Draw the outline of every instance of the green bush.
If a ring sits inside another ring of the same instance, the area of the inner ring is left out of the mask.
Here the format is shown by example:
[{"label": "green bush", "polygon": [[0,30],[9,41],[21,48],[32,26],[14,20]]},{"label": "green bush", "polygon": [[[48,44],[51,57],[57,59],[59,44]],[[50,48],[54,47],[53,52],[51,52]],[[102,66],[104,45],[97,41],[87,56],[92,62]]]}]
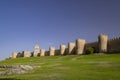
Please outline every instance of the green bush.
[{"label": "green bush", "polygon": [[90,47],[86,49],[85,54],[93,54],[95,50],[93,47]]}]

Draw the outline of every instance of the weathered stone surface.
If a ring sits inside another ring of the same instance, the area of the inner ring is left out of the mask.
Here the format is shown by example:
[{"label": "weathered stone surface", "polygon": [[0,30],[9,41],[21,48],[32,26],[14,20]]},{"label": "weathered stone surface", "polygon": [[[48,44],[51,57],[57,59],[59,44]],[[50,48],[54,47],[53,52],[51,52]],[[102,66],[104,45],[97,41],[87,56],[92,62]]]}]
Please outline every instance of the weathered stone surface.
[{"label": "weathered stone surface", "polygon": [[40,49],[39,45],[36,44],[34,48],[33,56],[38,56],[39,52],[40,54]]},{"label": "weathered stone surface", "polygon": [[31,57],[31,55],[30,51],[24,51],[23,53],[23,57]]},{"label": "weathered stone surface", "polygon": [[49,50],[50,54],[49,52],[50,56],[54,56],[55,54],[55,48],[54,47],[50,47]]},{"label": "weathered stone surface", "polygon": [[107,52],[110,52],[114,53],[112,52],[116,53],[120,53],[120,37],[116,37],[118,38],[115,38],[108,40],[108,46],[107,44],[108,48],[107,46]]},{"label": "weathered stone surface", "polygon": [[13,52],[12,54],[12,58],[17,58],[17,56],[18,52]]},{"label": "weathered stone surface", "polygon": [[85,50],[84,48],[85,51],[89,48],[91,47],[95,49],[95,53],[96,52],[100,51],[98,49],[98,42],[96,41],[97,42],[86,43],[85,46]]},{"label": "weathered stone surface", "polygon": [[63,55],[64,55],[66,50],[66,46],[64,45],[60,45],[60,54]]},{"label": "weathered stone surface", "polygon": [[85,42],[85,40],[81,39],[77,39],[76,42],[76,53],[79,54],[83,54],[84,50]]},{"label": "weathered stone surface", "polygon": [[40,56],[45,56],[45,49],[40,49]]},{"label": "weathered stone surface", "polygon": [[69,42],[68,45],[68,54],[74,54],[75,52],[75,43]]},{"label": "weathered stone surface", "polygon": [[108,36],[104,34],[100,34],[98,37],[99,43],[99,51],[100,53],[105,52],[107,52],[107,46]]},{"label": "weathered stone surface", "polygon": [[[33,56],[50,56],[57,55],[61,55],[66,54],[64,55],[71,54],[82,54],[84,52],[90,47],[94,48],[96,50],[93,52],[99,53],[97,52],[101,53],[108,52],[112,52],[112,53],[114,52],[119,53],[120,51],[120,44],[119,46],[120,42],[120,37],[114,38],[108,40],[108,36],[104,34],[100,34],[98,37],[98,41],[87,43],[86,44],[85,40],[80,39],[76,40],[76,46],[75,43],[71,42],[68,43],[68,45],[67,49],[65,45],[60,45],[60,49],[55,50],[55,48],[49,48],[49,51],[46,51],[42,49],[40,51],[39,46],[40,45],[35,45],[34,50],[31,54]],[[16,52],[12,53],[12,54],[11,58],[26,57],[30,57],[29,52],[24,52],[24,56],[23,53],[19,53]]]}]

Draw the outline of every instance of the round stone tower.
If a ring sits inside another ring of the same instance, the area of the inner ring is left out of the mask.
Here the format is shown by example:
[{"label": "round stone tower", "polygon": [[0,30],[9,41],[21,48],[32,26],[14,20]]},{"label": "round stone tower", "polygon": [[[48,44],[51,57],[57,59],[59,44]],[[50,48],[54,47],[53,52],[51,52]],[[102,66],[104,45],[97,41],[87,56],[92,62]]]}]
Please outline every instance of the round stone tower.
[{"label": "round stone tower", "polygon": [[13,52],[12,54],[12,58],[17,58],[18,53],[17,52]]},{"label": "round stone tower", "polygon": [[68,54],[74,54],[75,52],[75,43],[71,42],[69,42],[68,45]]},{"label": "round stone tower", "polygon": [[66,46],[61,44],[60,47],[60,54],[63,55],[65,54]]},{"label": "round stone tower", "polygon": [[34,51],[33,56],[38,56],[39,52],[40,54],[40,49],[39,45],[36,44],[34,47]]},{"label": "round stone tower", "polygon": [[79,54],[83,54],[84,50],[85,42],[85,40],[81,39],[77,39],[76,42],[76,53]]},{"label": "round stone tower", "polygon": [[55,48],[54,47],[50,47],[49,50],[49,54],[50,56],[54,56],[55,54]]},{"label": "round stone tower", "polygon": [[45,49],[40,49],[40,56],[45,56]]},{"label": "round stone tower", "polygon": [[107,52],[107,46],[108,36],[104,34],[100,34],[98,37],[99,50],[99,53],[106,52]]}]

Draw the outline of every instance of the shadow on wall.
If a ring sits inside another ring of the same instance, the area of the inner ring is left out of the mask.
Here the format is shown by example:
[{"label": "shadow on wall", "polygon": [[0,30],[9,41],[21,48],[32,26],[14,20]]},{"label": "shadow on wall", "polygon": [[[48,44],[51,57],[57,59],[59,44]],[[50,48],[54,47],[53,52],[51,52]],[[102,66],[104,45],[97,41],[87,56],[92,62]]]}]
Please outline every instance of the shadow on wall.
[{"label": "shadow on wall", "polygon": [[47,56],[62,55],[70,55],[79,54],[77,55],[82,54],[84,54],[86,50],[89,50],[87,49],[91,48],[95,51],[92,53],[120,53],[120,37],[115,38],[111,39],[108,39],[108,35],[104,34],[100,34],[98,37],[98,41],[87,43],[86,42],[84,39],[77,39],[76,42],[70,42],[68,43],[68,47],[67,47],[63,44],[60,45],[60,49],[55,50],[55,48],[51,47],[50,46],[49,51],[45,51],[44,49],[40,50],[39,47],[39,45],[35,45],[34,50],[32,53],[28,51],[24,51],[21,53],[22,52],[17,53],[19,52],[14,52],[12,53],[12,57],[9,58],[13,58],[24,57],[41,56]]},{"label": "shadow on wall", "polygon": [[9,78],[0,78],[0,80],[21,80],[21,79]]}]

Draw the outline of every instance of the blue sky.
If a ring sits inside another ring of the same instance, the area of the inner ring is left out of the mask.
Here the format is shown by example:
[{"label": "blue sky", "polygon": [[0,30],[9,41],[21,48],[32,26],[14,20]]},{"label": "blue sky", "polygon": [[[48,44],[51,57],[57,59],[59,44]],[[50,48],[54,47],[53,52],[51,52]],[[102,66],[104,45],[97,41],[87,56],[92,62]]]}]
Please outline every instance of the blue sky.
[{"label": "blue sky", "polygon": [[120,36],[120,0],[0,0],[0,60],[6,58],[10,56],[12,52],[20,52],[26,50],[33,51],[34,46],[35,44],[39,44],[41,48],[43,48],[47,50],[49,49],[49,46],[53,46],[57,48],[59,48],[60,44],[64,44],[67,46],[68,42],[73,42],[78,38],[86,39],[87,42],[90,42],[97,41],[98,34],[102,33],[110,35],[109,36],[109,38],[117,37]]}]

